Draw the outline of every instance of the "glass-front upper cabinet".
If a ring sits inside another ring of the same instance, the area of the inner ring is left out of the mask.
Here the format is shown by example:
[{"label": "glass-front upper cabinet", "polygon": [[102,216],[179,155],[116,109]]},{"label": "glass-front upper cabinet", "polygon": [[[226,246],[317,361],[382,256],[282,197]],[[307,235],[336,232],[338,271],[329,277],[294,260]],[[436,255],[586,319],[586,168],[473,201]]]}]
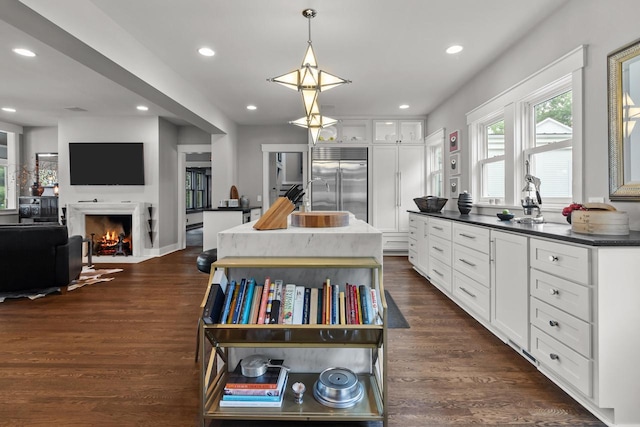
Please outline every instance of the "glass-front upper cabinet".
[{"label": "glass-front upper cabinet", "polygon": [[349,119],[342,119],[339,122],[332,126],[327,127],[321,130],[318,139],[318,143],[366,143],[370,141],[369,120]]},{"label": "glass-front upper cabinet", "polygon": [[415,119],[417,120],[374,120],[374,143],[424,143],[424,138],[423,131],[424,125],[424,121]]}]

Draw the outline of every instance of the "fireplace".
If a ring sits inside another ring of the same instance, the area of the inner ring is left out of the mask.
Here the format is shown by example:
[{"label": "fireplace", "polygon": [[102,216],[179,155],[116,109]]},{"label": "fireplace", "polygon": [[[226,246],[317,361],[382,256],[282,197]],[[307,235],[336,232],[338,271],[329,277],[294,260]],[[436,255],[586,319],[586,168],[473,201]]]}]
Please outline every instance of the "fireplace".
[{"label": "fireplace", "polygon": [[116,256],[120,255],[125,256],[133,255],[133,241],[131,233],[132,229],[132,215],[85,215],[85,238],[89,239],[92,243],[93,251],[93,255],[100,256],[105,256],[109,255]]},{"label": "fireplace", "polygon": [[[103,246],[109,250],[93,257],[93,262],[113,262],[113,253],[121,254],[118,250],[118,243],[122,233],[124,236],[120,248],[128,256],[119,257],[118,262],[139,262],[152,256],[153,244],[151,237],[151,210],[149,204],[138,202],[95,202],[74,203],[66,205],[67,226],[71,235],[80,235],[90,239],[93,232],[94,250],[95,255],[96,246]],[[103,226],[103,219],[95,221],[96,217],[107,217],[107,223],[119,223],[113,228]],[[105,245],[100,245],[95,244],[98,240],[102,240],[107,231],[112,231],[105,238]],[[100,228],[92,228],[94,222],[98,222]]]}]

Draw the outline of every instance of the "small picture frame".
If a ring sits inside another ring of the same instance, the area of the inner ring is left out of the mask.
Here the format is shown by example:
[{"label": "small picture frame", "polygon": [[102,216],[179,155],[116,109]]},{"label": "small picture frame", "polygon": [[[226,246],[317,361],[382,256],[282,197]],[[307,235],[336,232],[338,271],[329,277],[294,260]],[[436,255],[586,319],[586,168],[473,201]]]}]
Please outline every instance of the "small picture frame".
[{"label": "small picture frame", "polygon": [[449,169],[450,175],[459,175],[461,172],[460,158],[460,154],[458,153],[454,153],[456,154],[452,154],[449,158]]},{"label": "small picture frame", "polygon": [[452,131],[454,132],[449,133],[449,152],[455,152],[459,151],[460,147],[460,134],[459,130]]},{"label": "small picture frame", "polygon": [[453,177],[455,178],[450,178],[449,183],[449,188],[450,198],[457,199],[459,195],[459,177]]}]

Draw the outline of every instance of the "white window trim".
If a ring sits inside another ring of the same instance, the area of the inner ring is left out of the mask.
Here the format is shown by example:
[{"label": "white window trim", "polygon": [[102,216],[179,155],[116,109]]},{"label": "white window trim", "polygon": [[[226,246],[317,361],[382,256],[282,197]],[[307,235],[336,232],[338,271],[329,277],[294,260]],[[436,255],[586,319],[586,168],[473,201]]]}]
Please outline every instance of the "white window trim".
[{"label": "white window trim", "polygon": [[[444,128],[440,128],[425,138],[426,152],[427,157],[425,162],[426,168],[425,175],[427,178],[426,182],[427,182],[426,188],[427,194],[432,195],[439,194],[444,198],[444,186],[445,178],[445,164],[444,160],[445,146],[445,133]],[[433,188],[431,176],[440,171],[442,177],[440,189]],[[434,156],[435,150],[440,145],[442,158],[440,163],[443,167],[439,170],[434,167],[437,163]]]},{"label": "white window trim", "polygon": [[[515,117],[522,117],[524,108],[524,100],[532,100],[534,96],[542,93],[549,94],[549,90],[566,84],[569,75],[571,79],[573,127],[573,136],[571,141],[573,174],[572,181],[572,200],[580,200],[584,199],[583,188],[583,130],[583,69],[586,64],[586,45],[581,45],[552,63],[467,113],[467,123],[470,137],[471,149],[469,153],[472,172],[471,177],[473,190],[476,194],[481,195],[478,179],[479,156],[478,147],[481,124],[486,124],[490,117],[496,117],[502,110],[505,120],[505,205],[516,208],[520,207],[518,193],[521,188],[524,175],[524,151],[522,145],[523,136],[527,130],[520,119],[515,121]],[[552,210],[561,209],[561,204],[547,203],[543,206]],[[480,205],[487,202],[479,199]]]}]

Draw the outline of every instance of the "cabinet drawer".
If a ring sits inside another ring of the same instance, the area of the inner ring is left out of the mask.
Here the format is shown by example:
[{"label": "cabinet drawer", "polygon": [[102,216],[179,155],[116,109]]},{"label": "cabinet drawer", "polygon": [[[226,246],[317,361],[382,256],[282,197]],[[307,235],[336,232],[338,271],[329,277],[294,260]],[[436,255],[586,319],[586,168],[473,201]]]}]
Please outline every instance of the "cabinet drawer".
[{"label": "cabinet drawer", "polygon": [[586,357],[591,357],[591,324],[576,318],[558,309],[535,298],[531,298],[531,323],[549,335]]},{"label": "cabinet drawer", "polygon": [[531,239],[531,267],[584,284],[589,284],[589,249],[570,245],[544,241],[535,239]]},{"label": "cabinet drawer", "polygon": [[476,313],[485,320],[489,322],[490,308],[490,289],[478,283],[464,275],[454,270],[453,273],[453,295],[466,306]]},{"label": "cabinet drawer", "polygon": [[484,286],[488,288],[490,284],[490,264],[489,255],[457,244],[453,244],[452,267],[456,270],[468,276]]},{"label": "cabinet drawer", "polygon": [[573,350],[541,331],[536,327],[532,327],[531,333],[532,341],[532,354],[540,363],[574,386],[574,387],[587,396],[592,396],[592,361],[582,356]]},{"label": "cabinet drawer", "polygon": [[430,236],[429,243],[429,252],[428,250],[430,256],[439,260],[447,265],[451,266],[451,254],[452,246],[450,240],[445,240],[441,238]]},{"label": "cabinet drawer", "polygon": [[490,232],[489,228],[472,226],[458,223],[453,223],[453,239],[454,243],[459,244],[478,251],[488,254],[490,249]]},{"label": "cabinet drawer", "polygon": [[450,293],[452,292],[452,287],[451,283],[452,271],[450,266],[443,263],[436,258],[430,257],[429,262],[428,276],[430,281],[439,285]]},{"label": "cabinet drawer", "polygon": [[408,237],[410,243],[412,239],[415,242],[419,236],[418,237],[418,232],[416,228],[411,228],[411,227],[409,228]]},{"label": "cabinet drawer", "polygon": [[408,252],[408,259],[411,264],[415,266],[418,262],[418,256],[416,251],[410,248]]},{"label": "cabinet drawer", "polygon": [[590,288],[562,279],[534,269],[530,269],[531,275],[530,289],[531,295],[570,314],[588,322],[592,321],[591,310],[591,292]]},{"label": "cabinet drawer", "polygon": [[449,221],[438,219],[430,218],[428,225],[429,231],[429,236],[436,236],[446,240],[451,240],[452,232],[452,226],[451,221]]},{"label": "cabinet drawer", "polygon": [[417,223],[419,220],[416,214],[409,214],[409,229],[416,229],[418,225]]}]

